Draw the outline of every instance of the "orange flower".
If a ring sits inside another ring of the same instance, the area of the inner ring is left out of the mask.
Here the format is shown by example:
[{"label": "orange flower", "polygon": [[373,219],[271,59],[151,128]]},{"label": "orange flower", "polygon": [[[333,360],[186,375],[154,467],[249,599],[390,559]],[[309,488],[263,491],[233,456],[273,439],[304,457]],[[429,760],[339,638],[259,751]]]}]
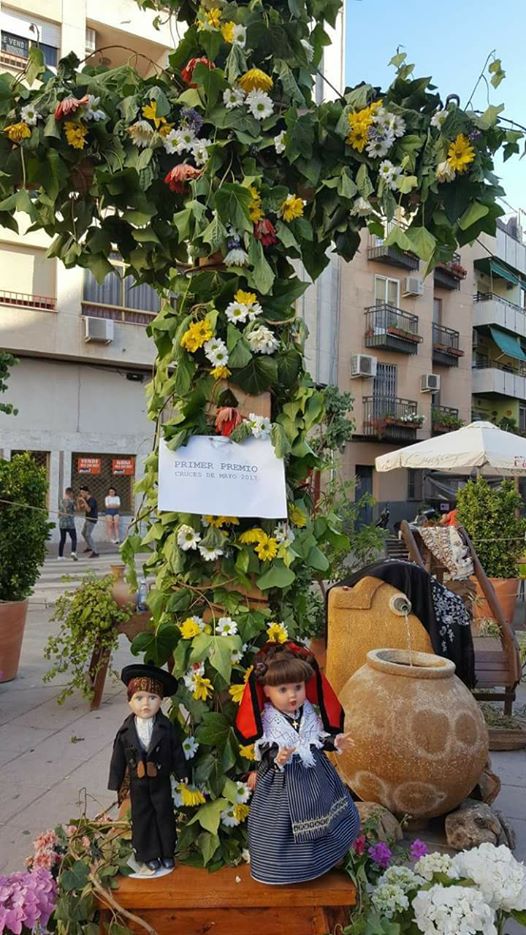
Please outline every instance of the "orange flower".
[{"label": "orange flower", "polygon": [[216,431],[221,435],[227,437],[231,435],[235,428],[239,425],[243,418],[236,407],[219,407],[217,411],[215,422]]},{"label": "orange flower", "polygon": [[87,105],[89,101],[88,95],[84,95],[82,98],[78,99],[72,96],[66,98],[59,102],[55,109],[54,116],[57,121],[64,117],[76,112],[79,107]]},{"label": "orange flower", "polygon": [[171,169],[164,178],[164,182],[167,184],[171,191],[178,193],[183,193],[187,187],[187,183],[197,178],[201,175],[201,171],[190,165],[186,164],[180,164]]},{"label": "orange flower", "polygon": [[216,65],[205,56],[191,58],[180,72],[184,82],[191,87],[197,87],[196,83],[192,83],[193,71],[198,64],[203,64],[211,70],[215,69]]}]

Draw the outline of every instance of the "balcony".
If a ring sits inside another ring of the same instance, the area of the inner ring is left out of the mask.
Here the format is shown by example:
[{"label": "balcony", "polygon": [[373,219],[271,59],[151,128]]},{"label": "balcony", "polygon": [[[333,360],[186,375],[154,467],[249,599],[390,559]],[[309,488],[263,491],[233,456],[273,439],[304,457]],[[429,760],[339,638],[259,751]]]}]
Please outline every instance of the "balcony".
[{"label": "balcony", "polygon": [[459,332],[442,326],[437,324],[433,324],[432,333],[432,340],[433,346],[432,357],[433,363],[444,366],[458,367],[458,361],[460,357],[464,356],[464,351],[459,349]]},{"label": "balcony", "polygon": [[432,409],[432,436],[444,434],[458,429],[463,426],[463,421],[459,417],[459,410],[455,408],[444,406],[439,406]]},{"label": "balcony", "polygon": [[477,353],[474,359],[472,377],[472,395],[495,395],[508,397],[521,400],[526,400],[526,367],[518,365],[509,365]]},{"label": "balcony", "polygon": [[434,283],[436,287],[452,290],[458,290],[460,287],[460,283],[467,275],[467,271],[461,264],[461,259],[460,254],[455,253],[450,261],[437,264],[433,271]]},{"label": "balcony", "polygon": [[363,398],[363,436],[381,441],[402,442],[415,442],[417,430],[423,425],[424,417],[418,414],[416,401],[392,397],[371,396]]},{"label": "balcony", "polygon": [[413,254],[405,252],[393,245],[387,246],[382,242],[377,239],[367,248],[367,258],[376,262],[405,269],[410,271],[419,269],[419,259]]},{"label": "balcony", "polygon": [[124,307],[108,305],[92,302],[82,301],[82,316],[107,319],[128,324],[141,325],[146,326],[151,323],[157,314],[156,312],[140,311]]},{"label": "balcony", "polygon": [[0,305],[14,307],[18,307],[47,312],[56,312],[56,299],[53,297],[20,293],[2,289],[0,291]]},{"label": "balcony", "polygon": [[478,292],[474,297],[475,302],[473,316],[473,327],[479,327],[495,325],[511,332],[521,337],[526,337],[526,310],[502,297],[493,293],[482,293]]},{"label": "balcony", "polygon": [[375,348],[381,348],[406,354],[417,354],[418,346],[422,339],[418,332],[418,316],[403,311],[392,305],[385,303],[366,308],[365,312],[366,326],[364,341],[366,347]]}]

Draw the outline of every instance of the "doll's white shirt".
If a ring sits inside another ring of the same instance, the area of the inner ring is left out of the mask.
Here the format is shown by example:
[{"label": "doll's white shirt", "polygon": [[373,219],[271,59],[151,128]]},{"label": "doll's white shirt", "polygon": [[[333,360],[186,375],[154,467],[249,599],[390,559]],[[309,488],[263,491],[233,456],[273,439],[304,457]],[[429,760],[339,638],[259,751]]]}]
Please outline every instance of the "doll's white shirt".
[{"label": "doll's white shirt", "polygon": [[261,760],[261,746],[276,744],[280,747],[292,747],[305,767],[311,767],[315,765],[315,760],[311,751],[311,745],[322,750],[325,739],[330,736],[324,729],[320,718],[310,702],[306,700],[303,706],[303,712],[298,731],[293,728],[287,718],[269,703],[265,704],[261,717],[263,734],[255,743],[256,760]]},{"label": "doll's white shirt", "polygon": [[147,718],[141,718],[135,717],[135,725],[137,734],[142,747],[146,751],[148,751],[151,741],[155,717]]}]

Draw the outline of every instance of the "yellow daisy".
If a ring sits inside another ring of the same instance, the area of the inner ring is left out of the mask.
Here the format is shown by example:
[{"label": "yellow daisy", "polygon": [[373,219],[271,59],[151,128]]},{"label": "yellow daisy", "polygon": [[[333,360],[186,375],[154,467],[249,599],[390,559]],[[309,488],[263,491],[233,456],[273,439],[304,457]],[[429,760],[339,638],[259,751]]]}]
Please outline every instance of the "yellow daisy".
[{"label": "yellow daisy", "polygon": [[267,638],[269,642],[283,643],[287,641],[288,637],[288,632],[284,625],[274,622],[269,625],[267,629]]},{"label": "yellow daisy", "polygon": [[272,537],[267,537],[266,540],[259,543],[255,546],[255,552],[262,561],[270,561],[277,556],[278,546],[277,540]]},{"label": "yellow daisy", "polygon": [[22,121],[8,126],[4,130],[10,141],[17,143],[22,141],[24,139],[31,137],[31,130],[28,124]]},{"label": "yellow daisy", "polygon": [[219,29],[220,25],[221,13],[221,9],[218,7],[212,7],[206,14],[206,20],[209,26],[214,29]]},{"label": "yellow daisy", "polygon": [[181,802],[183,806],[190,807],[204,804],[206,801],[205,797],[201,791],[183,783],[179,783],[177,787],[177,791],[181,797]]},{"label": "yellow daisy", "polygon": [[79,149],[83,149],[87,142],[85,138],[88,131],[84,125],[76,123],[72,121],[65,121],[64,128],[67,141],[72,148]]},{"label": "yellow daisy", "polygon": [[242,757],[247,759],[251,761],[255,761],[255,752],[254,743],[249,745],[243,745],[239,747],[239,753]]},{"label": "yellow daisy", "polygon": [[250,186],[249,191],[252,197],[252,200],[249,206],[249,215],[251,220],[256,224],[264,215],[264,213],[261,202],[261,195],[254,186]]},{"label": "yellow daisy", "polygon": [[180,342],[182,347],[190,352],[194,352],[200,348],[204,343],[212,337],[213,332],[211,327],[207,321],[201,321],[192,324],[183,335]]},{"label": "yellow daisy", "polygon": [[194,675],[194,684],[193,695],[194,699],[199,700],[206,701],[213,691],[210,679],[204,677],[200,675]]},{"label": "yellow daisy", "polygon": [[234,300],[239,303],[250,306],[256,302],[257,297],[255,293],[251,292],[246,292],[240,289],[234,294]]},{"label": "yellow daisy", "polygon": [[201,628],[198,623],[194,617],[189,617],[184,620],[179,626],[180,631],[183,639],[191,639],[196,636],[201,632]]},{"label": "yellow daisy", "polygon": [[459,134],[454,141],[449,147],[447,161],[450,167],[460,175],[467,171],[468,167],[475,159],[475,151],[468,139],[464,134]]},{"label": "yellow daisy", "polygon": [[235,684],[231,686],[228,691],[234,703],[239,704],[243,696],[245,685],[244,683],[240,684]]},{"label": "yellow daisy", "polygon": [[265,542],[268,537],[264,530],[260,528],[253,528],[242,533],[239,538],[240,543],[245,544],[251,544]]},{"label": "yellow daisy", "polygon": [[289,510],[289,518],[291,522],[298,527],[302,528],[306,526],[307,522],[307,517],[303,511],[297,506],[293,505]]},{"label": "yellow daisy", "polygon": [[152,121],[156,129],[160,127],[166,123],[166,119],[157,115],[157,101],[151,100],[149,104],[142,107],[142,114],[144,118]]},{"label": "yellow daisy", "polygon": [[281,205],[279,209],[280,215],[286,223],[302,216],[304,212],[304,204],[302,199],[293,195],[289,195]]},{"label": "yellow daisy", "polygon": [[273,79],[263,71],[258,68],[252,68],[243,75],[241,77],[238,82],[242,89],[247,93],[254,90],[261,90],[267,92],[273,87]]},{"label": "yellow daisy", "polygon": [[236,24],[232,21],[227,21],[221,28],[221,32],[224,39],[226,43],[232,44],[234,39],[235,29]]},{"label": "yellow daisy", "polygon": [[346,142],[353,147],[356,151],[361,152],[363,151],[368,140],[368,128],[356,127],[351,130],[346,139]]},{"label": "yellow daisy", "polygon": [[240,823],[246,820],[250,811],[250,807],[247,805],[242,803],[234,805],[232,810],[233,816]]},{"label": "yellow daisy", "polygon": [[204,515],[204,520],[210,525],[217,528],[221,528],[223,526],[228,524],[233,525],[239,525],[239,520],[237,517]]},{"label": "yellow daisy", "polygon": [[222,379],[226,379],[231,376],[231,372],[227,366],[223,365],[218,365],[210,371],[212,377],[216,380]]}]

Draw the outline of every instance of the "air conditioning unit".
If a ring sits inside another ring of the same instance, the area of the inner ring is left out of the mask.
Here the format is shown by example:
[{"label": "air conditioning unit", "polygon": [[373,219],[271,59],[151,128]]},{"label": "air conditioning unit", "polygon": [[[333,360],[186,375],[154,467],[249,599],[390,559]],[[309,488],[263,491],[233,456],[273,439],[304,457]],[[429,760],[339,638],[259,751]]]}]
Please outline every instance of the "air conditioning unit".
[{"label": "air conditioning unit", "polygon": [[375,377],[377,370],[377,358],[373,356],[361,354],[356,354],[351,357],[351,378],[364,377]]},{"label": "air conditioning unit", "polygon": [[424,292],[424,283],[422,278],[415,276],[405,277],[403,288],[403,296],[421,296]]},{"label": "air conditioning unit", "polygon": [[440,391],[440,375],[429,373],[421,375],[421,392],[430,392],[432,393]]},{"label": "air conditioning unit", "polygon": [[114,321],[109,319],[105,319],[93,317],[84,317],[85,329],[84,338],[86,342],[97,342],[107,344],[111,343],[114,338]]}]

